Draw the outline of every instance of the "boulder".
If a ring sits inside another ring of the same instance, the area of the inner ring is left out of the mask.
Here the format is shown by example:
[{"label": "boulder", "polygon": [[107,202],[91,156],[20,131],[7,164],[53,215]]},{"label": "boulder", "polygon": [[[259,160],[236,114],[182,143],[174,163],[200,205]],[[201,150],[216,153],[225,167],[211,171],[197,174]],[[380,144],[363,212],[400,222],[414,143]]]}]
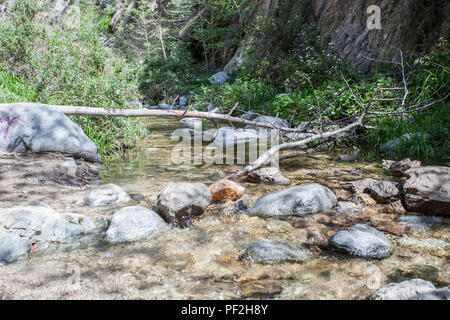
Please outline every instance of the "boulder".
[{"label": "boulder", "polygon": [[319,184],[311,183],[313,184],[304,184],[291,188],[271,193],[260,198],[259,198],[249,210],[249,214],[257,216],[278,218],[292,216],[306,216],[325,210],[332,208],[336,205],[337,201],[336,197],[332,191],[328,188]]},{"label": "boulder", "polygon": [[263,240],[252,243],[246,250],[241,258],[254,263],[268,264],[288,262],[293,263],[300,263],[313,257],[312,253],[308,250],[299,248],[288,242],[284,241],[269,239],[271,240]]},{"label": "boulder", "polygon": [[151,210],[143,207],[135,206],[123,208],[115,212],[112,218],[111,223],[106,233],[106,237],[109,242],[114,243],[126,242],[143,240],[168,229],[167,225],[164,221],[158,214]]},{"label": "boulder", "polygon": [[174,222],[182,219],[185,217],[192,217],[201,215],[205,209],[209,206],[212,200],[212,196],[210,190],[206,185],[199,183],[169,183],[161,192],[157,199],[157,213],[161,216],[168,222]]},{"label": "boulder", "polygon": [[330,245],[340,250],[344,251],[353,256],[361,258],[368,258],[381,259],[389,257],[393,254],[394,250],[389,241],[383,233],[370,226],[362,224],[358,224],[345,230],[339,231],[330,238]]},{"label": "boulder", "polygon": [[267,135],[257,130],[251,129],[237,129],[230,127],[220,127],[217,132],[214,139],[214,144],[215,144],[221,147],[233,146],[238,144],[245,143],[257,142],[262,139],[267,138]]},{"label": "boulder", "polygon": [[84,199],[84,205],[92,207],[101,207],[130,201],[131,199],[127,193],[120,187],[116,185],[112,184],[108,184],[99,187],[88,194]]},{"label": "boulder", "polygon": [[0,104],[0,151],[23,153],[26,152],[60,152],[95,163],[99,163],[100,159],[97,148],[93,142],[88,138],[80,127],[69,119],[66,115],[59,111],[53,109],[49,106],[41,104],[27,103],[20,103],[16,104]]},{"label": "boulder", "polygon": [[390,174],[397,177],[401,177],[406,176],[406,171],[412,168],[416,168],[421,166],[421,162],[419,161],[412,161],[408,158],[403,160],[395,162],[393,162],[389,167]]},{"label": "boulder", "polygon": [[223,85],[230,79],[230,75],[228,72],[222,71],[211,76],[210,81],[211,84],[216,85],[218,86]]},{"label": "boulder", "polygon": [[272,167],[265,167],[254,171],[250,173],[247,177],[247,181],[253,183],[263,183],[281,185],[290,185],[291,181],[283,176],[279,168],[274,166]]},{"label": "boulder", "polygon": [[371,187],[379,182],[379,181],[369,178],[363,178],[365,179],[361,179],[354,181],[351,182],[352,187],[352,191],[357,195],[358,195],[365,192],[370,192]]},{"label": "boulder", "polygon": [[3,264],[11,263],[19,259],[28,255],[31,250],[32,246],[32,242],[28,238],[20,236],[14,233],[10,233],[2,230],[0,230],[0,263]]},{"label": "boulder", "polygon": [[27,239],[43,248],[47,247],[51,242],[62,242],[73,237],[86,234],[92,230],[93,222],[88,217],[80,215],[75,215],[67,214],[61,215],[51,208],[42,206],[21,206],[4,209],[0,209],[0,225],[3,225],[6,231]]},{"label": "boulder", "polygon": [[[406,215],[398,217],[397,221],[405,224],[411,229],[417,232],[423,233],[432,232],[433,228],[441,225],[445,223],[443,217],[427,216],[418,216]],[[448,221],[447,224],[450,224]]]},{"label": "boulder", "polygon": [[431,215],[450,215],[450,168],[442,166],[424,166],[426,167],[412,168],[406,171],[406,175],[409,177],[403,187],[403,189],[405,196],[405,202],[408,210]]},{"label": "boulder", "polygon": [[445,288],[437,289],[432,283],[418,278],[409,280],[406,280],[399,283],[395,283],[389,284],[378,289],[367,297],[371,300],[450,300],[450,288]]},{"label": "boulder", "polygon": [[401,215],[407,214],[406,213],[405,207],[404,209],[401,199],[390,204],[385,206],[383,209],[385,213]]},{"label": "boulder", "polygon": [[212,195],[212,202],[220,202],[235,201],[241,197],[245,193],[245,188],[234,182],[226,179],[223,179],[216,182],[209,186],[209,189]]},{"label": "boulder", "polygon": [[400,199],[401,194],[400,190],[396,187],[396,185],[388,181],[384,180],[379,182],[378,182],[370,186],[370,193],[374,199],[382,203],[389,203],[394,202]]},{"label": "boulder", "polygon": [[180,123],[184,126],[197,130],[201,130],[203,125],[203,119],[199,118],[184,118],[180,120]]}]

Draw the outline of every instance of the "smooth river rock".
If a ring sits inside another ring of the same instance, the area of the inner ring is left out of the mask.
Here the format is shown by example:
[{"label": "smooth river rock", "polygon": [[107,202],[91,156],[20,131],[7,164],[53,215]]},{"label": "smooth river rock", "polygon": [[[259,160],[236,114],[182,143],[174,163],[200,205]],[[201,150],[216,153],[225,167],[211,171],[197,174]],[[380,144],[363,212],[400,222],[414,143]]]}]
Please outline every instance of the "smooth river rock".
[{"label": "smooth river rock", "polygon": [[181,182],[177,183],[169,183],[161,192],[157,200],[157,213],[163,217],[166,221],[171,223],[186,217],[192,217],[201,215],[206,208],[211,204],[212,198],[211,192],[206,185],[199,183],[188,183]]},{"label": "smooth river rock", "polygon": [[16,104],[0,104],[0,151],[23,153],[26,152],[60,152],[95,163],[99,163],[100,159],[96,145],[90,140],[79,126],[72,121],[63,113],[53,109],[47,105],[31,103],[18,103]]},{"label": "smooth river rock", "polygon": [[403,187],[405,198],[405,202],[408,210],[430,215],[441,215],[450,216],[450,168],[443,166],[424,166],[426,167],[412,168],[406,171],[406,175],[409,177]]},{"label": "smooth river rock", "polygon": [[417,278],[415,279],[407,280],[402,282],[389,284],[378,289],[367,297],[371,300],[450,300],[450,290],[448,287],[438,289],[430,282]]},{"label": "smooth river rock", "polygon": [[312,258],[313,256],[309,250],[299,248],[288,242],[271,239],[269,240],[263,240],[252,243],[246,250],[241,258],[255,263],[268,264],[287,262],[295,263],[299,263]]},{"label": "smooth river rock", "polygon": [[319,184],[311,183],[313,184],[305,184],[268,194],[257,200],[249,210],[249,214],[257,216],[269,217],[306,216],[325,210],[333,208],[336,205],[337,201],[335,194],[328,188]]},{"label": "smooth river rock", "polygon": [[28,255],[32,247],[32,242],[28,238],[22,237],[14,233],[10,233],[2,230],[0,230],[0,263],[4,264],[11,263],[21,258]]},{"label": "smooth river rock", "polygon": [[152,210],[138,206],[132,206],[123,208],[115,212],[111,221],[111,223],[106,233],[106,237],[109,242],[114,243],[126,242],[142,240],[146,239],[160,232],[167,230],[168,226],[160,216]]},{"label": "smooth river rock", "polygon": [[212,196],[212,201],[216,202],[220,202],[235,201],[241,197],[245,193],[245,188],[234,182],[226,179],[223,179],[216,182],[209,186]]},{"label": "smooth river rock", "polygon": [[106,184],[108,185],[103,185],[90,192],[84,199],[84,205],[92,207],[101,207],[110,205],[114,205],[123,202],[127,202],[131,200],[130,196],[120,187],[116,185],[112,184]]},{"label": "smooth river rock", "polygon": [[342,250],[353,256],[361,258],[368,258],[383,259],[388,257],[393,254],[394,250],[391,244],[384,234],[371,226],[360,224],[358,224],[345,230],[339,231],[330,238],[330,245],[340,250]]}]

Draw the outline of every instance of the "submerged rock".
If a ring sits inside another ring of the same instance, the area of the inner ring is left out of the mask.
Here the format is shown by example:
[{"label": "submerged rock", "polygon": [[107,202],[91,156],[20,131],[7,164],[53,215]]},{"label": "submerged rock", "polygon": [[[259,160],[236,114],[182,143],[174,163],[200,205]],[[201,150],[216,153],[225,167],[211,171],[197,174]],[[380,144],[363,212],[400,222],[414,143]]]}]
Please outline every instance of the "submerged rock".
[{"label": "submerged rock", "polygon": [[450,168],[442,166],[424,166],[426,167],[413,168],[406,171],[406,175],[409,177],[403,187],[405,195],[405,201],[406,205],[409,210],[431,215],[450,215]]},{"label": "submerged rock", "polygon": [[412,230],[423,233],[430,232],[434,226],[437,226],[445,222],[443,220],[441,217],[438,217],[415,216],[408,215],[406,216],[402,216],[397,219],[398,222],[406,223]]},{"label": "submerged rock", "polygon": [[450,300],[450,288],[444,288],[438,289],[430,282],[417,278],[397,283],[389,284],[380,288],[371,294],[370,293],[369,299],[374,300]]},{"label": "submerged rock", "polygon": [[63,243],[74,237],[87,234],[95,229],[95,225],[93,221],[86,216],[67,213],[61,215],[51,208],[46,206],[22,206],[4,209],[0,209],[0,224],[4,227],[3,231],[0,230],[0,260],[7,262],[12,262],[25,255],[29,252],[30,244],[36,244],[36,249],[44,249],[53,243]]},{"label": "submerged rock", "polygon": [[221,202],[234,201],[240,198],[245,192],[245,188],[234,182],[226,179],[223,179],[216,182],[209,186],[209,190],[211,191],[212,197],[212,201],[217,202]]},{"label": "submerged rock", "polygon": [[337,202],[336,196],[334,194],[330,189],[322,185],[313,183],[314,184],[305,184],[284,190],[271,193],[258,199],[253,206],[249,210],[249,214],[258,216],[269,217],[305,216],[329,209],[335,206]]},{"label": "submerged rock", "polygon": [[111,223],[106,233],[106,237],[109,242],[114,243],[127,242],[141,240],[148,238],[151,236],[168,229],[167,225],[164,221],[158,214],[151,210],[143,207],[135,206],[122,208],[114,213]]},{"label": "submerged rock", "polygon": [[330,245],[340,250],[342,250],[353,256],[364,258],[370,258],[381,259],[389,257],[393,254],[394,250],[389,241],[383,233],[372,227],[362,224],[358,224],[354,226],[338,232],[330,238]]},{"label": "submerged rock", "polygon": [[197,216],[201,215],[205,209],[209,206],[212,200],[212,196],[210,190],[206,185],[199,183],[184,183],[169,183],[161,192],[157,200],[157,212],[168,222],[174,222],[183,218]]},{"label": "submerged rock", "polygon": [[251,172],[247,177],[247,182],[258,183],[262,183],[282,185],[288,185],[292,182],[290,180],[283,176],[279,168],[277,167],[265,167],[258,170]]},{"label": "submerged rock", "polygon": [[72,121],[63,113],[54,109],[47,105],[30,103],[19,103],[17,104],[0,104],[0,134],[2,138],[0,141],[0,151],[23,153],[26,152],[59,152],[71,155],[78,158],[82,158],[90,162],[99,163],[100,159],[96,145],[88,138],[80,127]]},{"label": "submerged rock", "polygon": [[108,184],[99,187],[88,194],[84,199],[84,205],[92,207],[99,207],[118,204],[118,203],[131,201],[131,199],[127,193],[120,187],[116,185],[112,184]]},{"label": "submerged rock", "polygon": [[32,246],[32,242],[28,238],[20,236],[14,233],[11,233],[0,230],[0,263],[6,264],[14,262],[19,259],[28,255],[31,250]]},{"label": "submerged rock", "polygon": [[313,256],[309,250],[298,248],[289,242],[271,239],[269,240],[263,240],[252,243],[246,250],[241,258],[255,263],[268,264],[287,262],[295,263],[299,263],[312,258]]}]

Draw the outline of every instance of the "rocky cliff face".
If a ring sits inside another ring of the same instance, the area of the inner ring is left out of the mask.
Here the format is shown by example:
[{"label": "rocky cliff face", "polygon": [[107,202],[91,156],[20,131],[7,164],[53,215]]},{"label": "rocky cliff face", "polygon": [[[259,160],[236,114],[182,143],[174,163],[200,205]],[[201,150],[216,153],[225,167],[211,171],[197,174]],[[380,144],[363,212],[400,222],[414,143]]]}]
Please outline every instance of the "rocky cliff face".
[{"label": "rocky cliff face", "polygon": [[[439,37],[448,37],[450,26],[450,2],[445,0],[428,0],[423,1],[409,0],[357,0],[312,0],[311,5],[314,18],[317,23],[322,35],[328,35],[344,59],[357,67],[360,71],[367,72],[371,68],[372,62],[365,57],[390,60],[398,54],[398,49],[402,50],[404,54],[412,57],[429,52],[437,44]],[[371,5],[378,5],[381,10],[381,29],[368,30],[367,25],[367,20],[369,16],[366,9]]]}]

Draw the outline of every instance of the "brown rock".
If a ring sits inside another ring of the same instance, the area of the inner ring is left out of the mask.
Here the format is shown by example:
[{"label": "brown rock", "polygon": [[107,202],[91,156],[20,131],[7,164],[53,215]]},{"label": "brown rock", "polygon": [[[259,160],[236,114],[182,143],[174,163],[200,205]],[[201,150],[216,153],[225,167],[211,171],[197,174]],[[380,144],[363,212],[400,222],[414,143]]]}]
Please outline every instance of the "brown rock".
[{"label": "brown rock", "polygon": [[358,201],[359,201],[363,204],[367,206],[371,206],[376,204],[376,202],[370,195],[365,193],[362,193],[358,195]]},{"label": "brown rock", "polygon": [[399,199],[401,194],[400,190],[396,187],[396,185],[388,181],[384,180],[377,183],[371,186],[370,191],[371,194],[374,199],[382,203],[388,203],[393,202]]},{"label": "brown rock", "polygon": [[397,177],[401,177],[406,176],[406,171],[410,169],[411,168],[416,168],[421,166],[421,162],[419,161],[412,161],[408,158],[403,160],[395,162],[390,165],[389,170],[392,175]]},{"label": "brown rock", "polygon": [[263,281],[259,280],[255,281],[247,282],[240,284],[241,297],[242,299],[249,298],[271,298],[281,293],[282,291],[282,287],[278,285],[273,281]]},{"label": "brown rock", "polygon": [[353,192],[357,194],[355,195],[358,195],[367,191],[370,191],[371,187],[379,182],[377,180],[369,178],[363,178],[365,179],[361,179],[351,182]]},{"label": "brown rock", "polygon": [[212,195],[212,202],[221,202],[234,201],[240,198],[245,192],[245,188],[232,181],[225,179],[216,182],[209,186],[210,191]]},{"label": "brown rock", "polygon": [[402,204],[401,200],[399,200],[397,201],[385,206],[383,211],[386,213],[393,214],[403,215],[406,214],[406,211]]},{"label": "brown rock", "polygon": [[413,168],[406,171],[406,174],[409,178],[403,187],[405,195],[405,202],[408,210],[426,214],[445,215],[450,216],[450,168],[442,166],[424,166],[426,167]]}]

